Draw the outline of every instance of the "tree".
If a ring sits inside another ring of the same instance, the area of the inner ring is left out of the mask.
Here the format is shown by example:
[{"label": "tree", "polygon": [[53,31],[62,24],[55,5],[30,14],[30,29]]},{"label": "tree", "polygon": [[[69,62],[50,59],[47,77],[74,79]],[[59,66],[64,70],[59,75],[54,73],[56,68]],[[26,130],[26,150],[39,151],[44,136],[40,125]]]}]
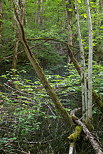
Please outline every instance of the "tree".
[{"label": "tree", "polygon": [[0,44],[2,41],[2,17],[3,13],[2,10],[3,12],[2,4],[2,0],[0,0]]},{"label": "tree", "polygon": [[90,121],[92,118],[92,63],[93,49],[93,43],[92,28],[92,24],[91,15],[90,11],[89,0],[86,0],[87,10],[88,23],[89,35],[89,51],[88,66],[88,112],[87,110],[88,114],[87,121]]},{"label": "tree", "polygon": [[[25,7],[26,0],[22,0],[19,4],[19,1],[18,0],[16,1],[17,0],[14,1],[16,9],[20,17],[21,24],[24,25],[24,21]],[[18,30],[16,30],[16,39],[15,37],[16,40],[14,49],[13,58],[12,65],[12,69],[16,69],[17,67],[17,63],[18,49],[19,45],[18,34]],[[14,20],[16,18],[14,13]],[[15,71],[14,74],[15,76]]]},{"label": "tree", "polygon": [[[68,46],[72,46],[73,44],[72,42],[73,40],[72,36],[73,38],[72,33],[72,13],[73,9],[72,8],[72,4],[71,0],[67,0],[66,3],[67,19],[68,21],[68,28],[67,26],[68,30]],[[70,62],[70,58],[68,56],[68,62]]]},{"label": "tree", "polygon": [[86,79],[87,81],[86,72],[86,67],[85,60],[84,51],[82,39],[80,27],[80,23],[79,20],[80,22],[79,15],[78,6],[78,2],[79,1],[75,0],[75,10],[77,22],[78,35],[79,41],[79,45],[81,56],[81,79],[82,93],[82,111],[83,121],[87,121],[88,114],[87,113],[88,108],[87,97],[87,82]]}]

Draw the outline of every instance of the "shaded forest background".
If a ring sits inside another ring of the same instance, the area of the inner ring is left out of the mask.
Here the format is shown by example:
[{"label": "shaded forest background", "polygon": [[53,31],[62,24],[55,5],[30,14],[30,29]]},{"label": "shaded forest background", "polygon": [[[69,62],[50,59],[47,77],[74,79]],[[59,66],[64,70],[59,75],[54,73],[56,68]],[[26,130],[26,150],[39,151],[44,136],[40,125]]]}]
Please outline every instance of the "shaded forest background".
[{"label": "shaded forest background", "polygon": [[[51,99],[47,94],[31,65],[25,53],[19,38],[19,33],[14,17],[14,9],[12,1],[6,0],[0,0],[0,91],[0,115],[1,113],[0,122],[0,153],[4,154],[7,153],[13,154],[18,153],[35,154],[33,153],[42,154],[46,153],[59,154],[68,154],[70,142],[67,137],[72,133],[71,127],[67,127],[58,113]],[[70,0],[64,1],[66,0],[26,0],[24,15],[19,11],[23,9],[23,4],[19,1],[18,15],[23,15],[23,25],[26,37],[27,43],[43,69],[46,76],[50,84],[55,90],[67,112],[71,111],[75,108],[82,106],[81,89],[81,79],[68,54],[67,44],[73,52],[73,54],[80,65],[81,61],[81,58],[78,35],[76,15],[75,5],[74,1]],[[91,0],[90,5],[93,29],[93,74],[92,78],[93,80],[93,88],[100,96],[102,99],[103,93],[103,21],[103,0]],[[86,8],[85,1],[78,0],[78,2],[82,40],[85,52],[86,66],[88,62],[88,52],[89,48],[88,41],[88,28]],[[103,115],[93,99],[93,120],[94,128],[92,132],[102,148],[103,146]],[[95,153],[89,142],[85,139],[83,139],[83,134],[77,142],[76,148],[77,154],[84,154]],[[81,112],[77,114],[80,119],[81,116]]]}]

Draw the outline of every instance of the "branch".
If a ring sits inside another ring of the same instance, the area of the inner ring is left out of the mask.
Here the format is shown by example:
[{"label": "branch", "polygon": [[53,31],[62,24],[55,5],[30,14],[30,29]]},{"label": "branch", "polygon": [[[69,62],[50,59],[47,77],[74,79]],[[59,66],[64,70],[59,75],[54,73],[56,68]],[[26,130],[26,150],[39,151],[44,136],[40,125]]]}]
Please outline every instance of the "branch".
[{"label": "branch", "polygon": [[18,90],[13,88],[7,84],[5,82],[4,84],[5,86],[13,91],[17,92],[18,93],[23,95],[30,96],[30,97],[34,95],[28,93],[22,92]]},{"label": "branch", "polygon": [[72,61],[76,69],[80,76],[81,74],[81,69],[78,62],[75,57],[74,58],[73,51],[72,52],[71,47],[74,47],[67,44],[69,43],[56,39],[57,38],[27,38],[27,40],[34,40],[35,41],[40,40],[53,41],[60,43],[66,46],[67,47],[67,51],[69,56],[71,60],[71,63]]}]

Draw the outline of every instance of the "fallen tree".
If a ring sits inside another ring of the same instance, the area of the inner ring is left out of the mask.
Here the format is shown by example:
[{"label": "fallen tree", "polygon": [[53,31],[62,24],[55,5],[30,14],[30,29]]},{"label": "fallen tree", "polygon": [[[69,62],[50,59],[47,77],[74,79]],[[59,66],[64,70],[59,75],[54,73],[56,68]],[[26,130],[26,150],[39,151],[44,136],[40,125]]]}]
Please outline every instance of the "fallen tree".
[{"label": "fallen tree", "polygon": [[[38,77],[41,82],[43,86],[46,90],[48,94],[52,100],[57,110],[58,111],[68,127],[74,127],[76,123],[76,126],[77,124],[75,131],[75,135],[73,134],[71,134],[68,138],[73,141],[72,148],[73,150],[74,144],[79,138],[80,135],[83,129],[83,131],[86,137],[90,142],[92,146],[96,153],[97,154],[102,154],[102,150],[99,145],[95,140],[91,133],[90,132],[84,124],[79,120],[78,119],[74,114],[76,112],[72,112],[71,116],[65,109],[61,103],[57,95],[54,90],[50,85],[45,76],[42,69],[36,59],[34,53],[33,55],[26,41],[24,30],[22,25],[20,21],[14,5],[14,10],[16,18],[17,25],[19,30],[19,34],[20,40],[22,44],[26,54],[28,58],[36,72]],[[78,72],[81,76],[81,71],[80,67],[77,63],[76,59],[74,59],[74,57],[71,51],[68,46],[69,57],[70,56],[71,58],[73,63],[78,71]],[[71,153],[71,150],[70,151]]]},{"label": "fallen tree", "polygon": [[89,141],[91,144],[96,154],[103,154],[103,150],[98,143],[92,134],[83,122],[81,122],[81,120],[77,118],[78,117],[74,114],[79,110],[80,110],[80,108],[76,108],[78,109],[75,109],[72,111],[70,115],[71,115],[73,122],[77,125],[75,129],[75,132],[68,137],[68,139],[72,142],[72,145],[75,145],[73,143],[77,143],[76,142],[80,137],[80,132],[81,134],[82,130],[85,135],[85,139]]}]

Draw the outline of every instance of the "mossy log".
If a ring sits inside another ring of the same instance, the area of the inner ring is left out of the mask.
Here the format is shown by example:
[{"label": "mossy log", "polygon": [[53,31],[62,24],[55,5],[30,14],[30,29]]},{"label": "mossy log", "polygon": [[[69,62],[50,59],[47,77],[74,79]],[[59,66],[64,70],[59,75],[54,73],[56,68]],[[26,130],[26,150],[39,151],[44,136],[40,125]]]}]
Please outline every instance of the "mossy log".
[{"label": "mossy log", "polygon": [[78,119],[75,115],[75,112],[79,110],[78,109],[81,109],[79,108],[77,109],[75,109],[70,113],[72,114],[70,114],[74,123],[77,124],[77,128],[75,128],[75,132],[68,137],[70,139],[76,142],[79,138],[78,139],[79,135],[79,132],[80,134],[82,130],[85,136],[85,139],[89,140],[89,141],[91,144],[96,154],[103,154],[103,150],[98,143],[92,134],[88,129],[85,124]]},{"label": "mossy log", "polygon": [[73,142],[75,142],[80,139],[80,136],[82,131],[82,127],[80,126],[76,126],[75,129],[74,133],[73,133],[69,136],[68,137],[69,140]]}]

